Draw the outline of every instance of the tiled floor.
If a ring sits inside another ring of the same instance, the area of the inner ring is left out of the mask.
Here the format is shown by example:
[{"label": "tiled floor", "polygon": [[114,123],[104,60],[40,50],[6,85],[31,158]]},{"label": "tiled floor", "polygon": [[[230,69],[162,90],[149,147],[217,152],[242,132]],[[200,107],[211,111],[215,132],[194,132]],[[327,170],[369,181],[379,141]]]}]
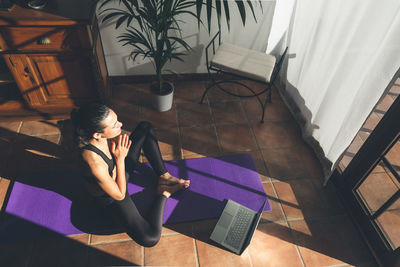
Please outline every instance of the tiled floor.
[{"label": "tiled floor", "polygon": [[[104,235],[85,234],[48,240],[10,244],[0,246],[0,266],[107,266],[111,265],[186,266],[375,266],[375,262],[330,186],[322,187],[320,166],[309,147],[302,141],[299,130],[275,89],[272,96],[273,102],[266,108],[265,124],[259,124],[260,108],[255,100],[240,100],[211,90],[204,105],[198,104],[204,86],[203,82],[179,82],[176,86],[175,102],[171,111],[159,114],[148,107],[147,85],[116,85],[112,105],[129,133],[140,120],[148,120],[156,127],[164,160],[183,159],[247,152],[252,155],[273,210],[263,214],[261,223],[250,245],[242,255],[238,256],[216,246],[208,238],[216,221],[211,220],[175,225],[165,225],[160,242],[153,248],[144,248],[131,241],[126,234]],[[72,168],[76,160],[72,143],[70,121],[23,121],[25,122],[0,123],[0,176],[5,177],[16,177],[22,172],[49,169]],[[2,177],[0,182],[0,198],[3,202],[10,181]]]}]

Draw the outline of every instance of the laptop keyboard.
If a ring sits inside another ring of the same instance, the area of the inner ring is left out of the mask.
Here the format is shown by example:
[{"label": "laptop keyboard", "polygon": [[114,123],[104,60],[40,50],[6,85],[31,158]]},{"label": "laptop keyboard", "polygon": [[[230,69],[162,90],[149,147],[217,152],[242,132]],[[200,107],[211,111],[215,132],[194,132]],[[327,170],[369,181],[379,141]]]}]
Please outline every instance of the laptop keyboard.
[{"label": "laptop keyboard", "polygon": [[240,243],[249,223],[249,221],[251,218],[253,214],[251,212],[244,208],[239,208],[238,213],[237,213],[233,222],[229,230],[224,242],[234,248],[239,249]]}]

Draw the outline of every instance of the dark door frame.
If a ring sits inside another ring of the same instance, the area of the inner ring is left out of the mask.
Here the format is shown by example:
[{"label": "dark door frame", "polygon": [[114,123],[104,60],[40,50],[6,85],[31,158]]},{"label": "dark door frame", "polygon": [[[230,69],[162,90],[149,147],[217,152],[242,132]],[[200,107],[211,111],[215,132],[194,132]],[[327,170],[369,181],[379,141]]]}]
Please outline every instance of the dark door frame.
[{"label": "dark door frame", "polygon": [[374,221],[370,221],[370,215],[365,212],[357,199],[353,190],[365,179],[378,163],[383,155],[391,148],[400,132],[400,97],[398,96],[389,109],[349,164],[342,174],[336,168],[330,179],[337,189],[337,192],[343,200],[345,205],[368,245],[372,251],[379,264],[383,266],[395,266],[400,263],[400,252],[398,248],[394,252],[388,243],[381,233]]}]

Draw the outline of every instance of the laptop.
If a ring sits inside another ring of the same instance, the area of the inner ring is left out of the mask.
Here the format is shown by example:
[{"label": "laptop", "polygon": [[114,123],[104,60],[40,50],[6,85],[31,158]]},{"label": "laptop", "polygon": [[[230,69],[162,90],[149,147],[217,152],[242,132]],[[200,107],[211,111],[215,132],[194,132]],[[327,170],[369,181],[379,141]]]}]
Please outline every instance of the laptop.
[{"label": "laptop", "polygon": [[264,209],[268,200],[266,198],[261,208],[257,213],[250,209],[232,200],[228,200],[226,205],[210,237],[210,239],[235,253],[240,255],[246,248],[249,244],[257,227]]}]

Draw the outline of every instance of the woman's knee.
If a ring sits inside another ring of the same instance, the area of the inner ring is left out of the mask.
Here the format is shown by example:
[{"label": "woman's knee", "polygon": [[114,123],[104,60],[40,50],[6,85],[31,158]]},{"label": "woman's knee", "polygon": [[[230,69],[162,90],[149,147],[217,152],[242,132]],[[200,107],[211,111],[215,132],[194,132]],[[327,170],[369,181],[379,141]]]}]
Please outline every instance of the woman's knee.
[{"label": "woman's knee", "polygon": [[148,128],[152,127],[150,122],[144,121],[142,121],[136,125],[135,129],[131,132],[130,137],[130,139],[137,138],[137,137],[142,135],[145,134]]},{"label": "woman's knee", "polygon": [[142,121],[137,125],[137,129],[144,130],[144,131],[148,131],[153,129],[153,125],[149,122],[147,121]]},{"label": "woman's knee", "polygon": [[137,128],[147,136],[150,136],[155,137],[155,131],[153,126],[150,122],[146,121],[143,121],[139,123]]},{"label": "woman's knee", "polygon": [[147,235],[143,235],[145,234],[138,236],[139,235],[130,234],[128,233],[129,236],[136,242],[140,245],[144,247],[152,247],[156,245],[159,241],[161,237],[162,236],[158,233]]},{"label": "woman's knee", "polygon": [[137,135],[146,135],[149,133],[153,134],[154,133],[154,129],[152,124],[150,122],[146,121],[141,121],[136,127],[132,133],[131,132],[131,136],[130,134],[131,139]]},{"label": "woman's knee", "polygon": [[152,237],[145,240],[144,241],[142,245],[142,246],[147,247],[152,247],[156,245],[159,241],[160,240],[160,236],[156,237]]}]

